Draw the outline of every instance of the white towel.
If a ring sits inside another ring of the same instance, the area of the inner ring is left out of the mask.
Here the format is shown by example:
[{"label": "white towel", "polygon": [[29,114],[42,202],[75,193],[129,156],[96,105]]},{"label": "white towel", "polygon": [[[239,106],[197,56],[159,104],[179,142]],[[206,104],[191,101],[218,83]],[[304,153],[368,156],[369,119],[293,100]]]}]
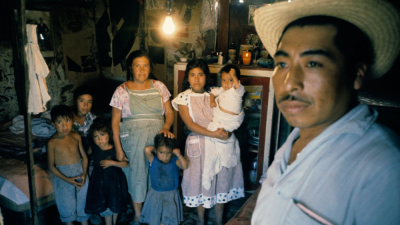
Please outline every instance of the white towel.
[{"label": "white towel", "polygon": [[[236,166],[240,161],[240,148],[239,143],[233,132],[231,136],[228,140],[223,141],[215,138],[205,137],[205,156],[203,173],[202,178],[202,183],[203,187],[207,190],[211,187],[211,182],[217,174],[221,171],[223,167],[230,168]],[[214,110],[214,117],[212,122],[208,125],[207,129],[213,131],[219,128],[223,128],[227,131],[231,132],[235,130],[240,126],[243,121],[245,115],[243,111],[238,115],[232,115],[224,112],[219,109],[218,103],[217,106]]]},{"label": "white towel", "polygon": [[37,43],[36,26],[38,25],[27,24],[26,27],[28,43],[25,46],[26,55],[26,59],[28,64],[29,77],[30,87],[29,93],[28,112],[30,113],[37,114],[46,111],[46,103],[52,98],[48,95],[46,81],[45,79],[49,73],[48,67],[41,53]]}]

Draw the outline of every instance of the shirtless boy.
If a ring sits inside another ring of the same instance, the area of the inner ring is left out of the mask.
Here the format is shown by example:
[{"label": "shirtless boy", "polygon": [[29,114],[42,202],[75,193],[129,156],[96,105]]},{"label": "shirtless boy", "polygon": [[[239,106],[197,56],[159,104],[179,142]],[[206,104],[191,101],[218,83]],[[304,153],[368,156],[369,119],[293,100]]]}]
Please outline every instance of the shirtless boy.
[{"label": "shirtless boy", "polygon": [[53,186],[56,203],[60,216],[61,221],[66,224],[71,225],[76,221],[80,222],[84,225],[87,225],[89,216],[84,211],[85,207],[88,184],[87,174],[88,160],[82,145],[81,136],[77,133],[72,132],[73,117],[72,110],[67,105],[57,105],[51,111],[51,115],[52,125],[56,128],[56,132],[49,140],[47,144],[48,158],[48,166],[51,172],[55,175],[53,181]]}]

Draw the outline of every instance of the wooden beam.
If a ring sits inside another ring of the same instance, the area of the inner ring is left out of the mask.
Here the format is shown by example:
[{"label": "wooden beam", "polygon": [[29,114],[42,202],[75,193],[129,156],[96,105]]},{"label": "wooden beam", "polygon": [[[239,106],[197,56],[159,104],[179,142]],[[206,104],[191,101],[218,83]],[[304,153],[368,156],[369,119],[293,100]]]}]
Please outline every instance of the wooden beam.
[{"label": "wooden beam", "polygon": [[218,49],[223,52],[223,53],[226,57],[228,52],[228,48],[229,24],[229,9],[230,1],[228,0],[220,0],[219,15],[218,24],[217,49]]},{"label": "wooden beam", "polygon": [[[23,94],[21,99],[23,102],[24,107],[20,107],[20,113],[24,115],[25,137],[26,147],[26,151],[28,158],[27,162],[27,166],[29,185],[30,201],[32,220],[32,225],[38,225],[38,218],[37,214],[38,210],[36,194],[34,163],[32,144],[32,136],[31,115],[28,111],[29,91],[30,84],[29,79],[29,72],[27,62],[26,60],[25,45],[27,43],[26,22],[25,14],[26,4],[25,0],[21,0],[16,2],[16,16],[13,12],[9,14],[15,17],[16,25],[15,34],[12,36],[18,41],[13,41],[13,45],[14,53],[14,61],[15,65],[19,67],[18,71],[14,75],[19,77],[23,84],[21,89]],[[9,5],[13,6],[12,1],[13,0],[9,0]],[[12,11],[14,7],[10,7]]]}]

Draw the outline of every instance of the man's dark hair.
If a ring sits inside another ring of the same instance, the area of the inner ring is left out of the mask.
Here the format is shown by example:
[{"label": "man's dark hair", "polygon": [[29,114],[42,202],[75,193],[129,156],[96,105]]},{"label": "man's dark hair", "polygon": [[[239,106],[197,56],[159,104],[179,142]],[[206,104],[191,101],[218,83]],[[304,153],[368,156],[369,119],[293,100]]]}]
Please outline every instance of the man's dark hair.
[{"label": "man's dark hair", "polygon": [[[315,26],[326,25],[330,25],[334,26],[338,30],[334,39],[334,43],[338,50],[343,54],[345,63],[346,69],[349,73],[355,75],[355,73],[351,73],[359,63],[366,63],[368,70],[373,63],[374,59],[374,52],[372,43],[368,36],[356,26],[353,24],[344,20],[335,17],[327,16],[308,16],[296,20],[292,22],[286,26],[278,43],[278,46],[283,36],[288,29],[294,27]],[[367,70],[367,74],[370,73]]]},{"label": "man's dark hair", "polygon": [[185,72],[185,75],[182,82],[182,90],[184,91],[190,88],[190,84],[188,80],[188,78],[190,70],[197,68],[200,68],[203,72],[206,77],[206,83],[204,87],[205,92],[209,92],[211,87],[213,86],[208,65],[206,61],[202,59],[195,59],[190,61],[187,64]]},{"label": "man's dark hair", "polygon": [[164,136],[164,134],[157,134],[154,139],[154,145],[156,150],[159,148],[157,147],[164,146],[172,150],[176,148],[177,144],[177,142],[175,138],[169,138]]},{"label": "man's dark hair", "polygon": [[51,117],[51,121],[54,122],[55,122],[57,118],[61,117],[62,118],[68,118],[72,120],[73,118],[73,116],[71,108],[65,105],[58,105],[53,107],[50,113]]},{"label": "man's dark hair", "polygon": [[219,72],[219,73],[221,76],[223,72],[225,73],[229,73],[231,69],[234,69],[236,73],[236,77],[237,77],[239,81],[240,79],[240,69],[236,66],[232,64],[229,64],[227,65],[222,68],[221,69]]}]

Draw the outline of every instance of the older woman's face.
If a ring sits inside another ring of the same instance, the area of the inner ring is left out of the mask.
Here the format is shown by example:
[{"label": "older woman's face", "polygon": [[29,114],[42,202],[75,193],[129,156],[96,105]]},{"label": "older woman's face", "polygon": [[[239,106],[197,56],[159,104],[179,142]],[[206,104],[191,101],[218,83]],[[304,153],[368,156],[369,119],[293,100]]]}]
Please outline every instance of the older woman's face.
[{"label": "older woman's face", "polygon": [[133,80],[136,82],[143,82],[147,80],[148,79],[151,68],[150,67],[150,63],[147,57],[143,56],[134,59],[132,64]]}]

